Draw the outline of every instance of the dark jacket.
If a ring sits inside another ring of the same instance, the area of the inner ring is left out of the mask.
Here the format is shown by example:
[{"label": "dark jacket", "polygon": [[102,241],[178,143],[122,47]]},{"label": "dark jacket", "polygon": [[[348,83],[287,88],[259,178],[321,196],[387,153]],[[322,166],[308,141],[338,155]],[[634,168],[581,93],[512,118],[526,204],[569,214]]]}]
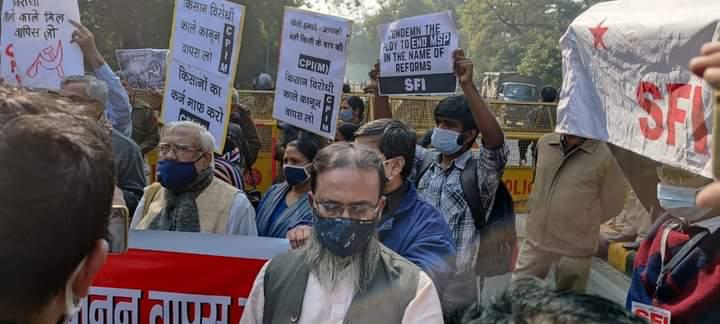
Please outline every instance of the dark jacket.
[{"label": "dark jacket", "polygon": [[158,144],[160,139],[158,122],[154,114],[154,110],[146,104],[140,102],[133,108],[132,117],[133,125],[132,138],[138,145],[143,155],[144,155],[153,150]]},{"label": "dark jacket", "polygon": [[113,129],[112,132],[112,147],[116,171],[117,186],[122,190],[125,201],[132,216],[138,204],[143,195],[143,190],[146,185],[146,181],[143,170],[143,159],[139,147],[130,139]]},{"label": "dark jacket", "polygon": [[438,290],[442,292],[449,280],[455,272],[453,257],[456,253],[449,227],[441,212],[420,197],[413,184],[407,181],[407,190],[397,209],[389,214],[384,216],[383,221],[378,230],[380,241],[389,248],[418,266],[430,276]]}]

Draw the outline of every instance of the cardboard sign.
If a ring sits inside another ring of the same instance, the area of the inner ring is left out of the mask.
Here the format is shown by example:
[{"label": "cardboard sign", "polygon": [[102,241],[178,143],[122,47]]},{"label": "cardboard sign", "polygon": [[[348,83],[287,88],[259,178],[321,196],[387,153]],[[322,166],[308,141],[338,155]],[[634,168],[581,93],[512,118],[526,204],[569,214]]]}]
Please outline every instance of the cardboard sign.
[{"label": "cardboard sign", "polygon": [[713,94],[712,89],[688,70],[688,62],[698,54],[703,43],[720,39],[720,2],[709,0],[694,1],[691,6],[668,0],[655,1],[651,7],[632,0],[603,2],[594,6],[576,19],[561,40],[564,77],[558,110],[558,121],[556,131],[605,141],[659,162],[687,170],[711,179],[710,146],[708,135],[712,127],[711,119]]},{"label": "cardboard sign", "polygon": [[162,49],[124,49],[122,50],[116,50],[116,56],[120,69],[124,74],[125,78],[132,88],[139,89],[158,89],[163,88],[166,71],[166,63],[168,54],[168,50]]},{"label": "cardboard sign", "polygon": [[449,11],[433,14],[402,19],[385,25],[378,26],[378,34],[381,38],[379,87],[381,95],[415,95],[422,94],[443,95],[456,93],[457,79],[454,73],[452,53],[459,45],[457,27]]},{"label": "cardboard sign", "polygon": [[227,1],[193,0],[176,0],[174,22],[169,60],[166,76],[166,83],[161,118],[164,123],[175,121],[193,121],[208,129],[215,139],[215,151],[219,153],[223,151],[229,120],[229,113],[234,79],[238,61],[245,10],[243,6]]},{"label": "cardboard sign", "polygon": [[2,2],[2,14],[0,67],[0,74],[7,84],[17,86],[58,90],[62,79],[67,76],[84,74],[83,56],[79,47],[75,44],[71,44],[71,36],[75,28],[68,20],[80,21],[78,5],[77,0],[7,0]]},{"label": "cardboard sign", "polygon": [[268,259],[289,249],[287,240],[269,238],[155,231],[130,231],[130,249],[126,254],[110,255],[106,264],[94,280],[88,299],[82,301],[82,309],[70,322],[74,324],[101,323],[127,323],[131,324],[148,323],[176,323],[238,323],[257,274]]},{"label": "cardboard sign", "polygon": [[330,139],[334,139],[341,100],[343,81],[346,69],[349,37],[351,33],[352,22],[347,19],[286,7],[283,22],[282,39],[273,113],[273,118]]}]

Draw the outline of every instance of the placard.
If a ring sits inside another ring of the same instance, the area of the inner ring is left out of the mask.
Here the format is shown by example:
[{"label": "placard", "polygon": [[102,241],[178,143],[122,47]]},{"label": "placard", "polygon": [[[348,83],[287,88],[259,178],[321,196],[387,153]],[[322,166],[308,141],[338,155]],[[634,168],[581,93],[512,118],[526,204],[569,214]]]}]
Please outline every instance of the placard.
[{"label": "placard", "polygon": [[166,81],[161,118],[163,122],[192,120],[209,130],[215,140],[215,151],[220,154],[224,147],[229,119],[229,113],[236,70],[239,54],[245,10],[243,6],[229,1],[193,0],[177,0],[175,6],[174,24],[167,70],[165,79]]},{"label": "placard", "polygon": [[124,77],[132,88],[139,89],[161,89],[164,84],[167,64],[168,50],[164,49],[122,49],[116,51],[116,56],[120,69],[124,73]]},{"label": "placard", "polygon": [[699,55],[702,45],[707,42],[720,39],[720,2],[711,0],[699,0],[690,5],[679,5],[676,1],[660,0],[649,6],[633,1],[614,1],[597,4],[581,15],[573,22],[561,40],[564,78],[559,104],[556,131],[601,140],[665,164],[683,169],[712,179],[709,133],[712,129],[713,90],[689,70],[688,63],[695,56]]},{"label": "placard", "polygon": [[256,277],[265,262],[276,255],[289,250],[288,240],[271,238],[157,231],[130,231],[130,250],[124,254],[108,256],[107,262],[95,278],[87,299],[81,301],[82,310],[69,322],[73,324],[104,323],[210,323],[238,323]]},{"label": "placard", "polygon": [[380,53],[380,65],[379,88],[381,95],[446,95],[455,93],[457,85],[457,79],[454,73],[452,53],[459,45],[457,27],[449,11],[433,14],[402,19],[391,23],[378,26],[378,34],[381,40]]},{"label": "placard", "polygon": [[18,86],[58,90],[63,78],[67,76],[84,74],[83,55],[79,47],[75,44],[71,44],[71,36],[75,28],[68,20],[80,21],[78,5],[77,0],[5,0],[2,4],[2,20],[0,48],[2,52],[0,56],[0,74],[7,84]]},{"label": "placard", "polygon": [[284,16],[279,65],[273,113],[273,118],[327,138],[333,139],[335,135],[345,73],[346,69],[349,38],[351,34],[352,23],[347,19],[286,7]]}]

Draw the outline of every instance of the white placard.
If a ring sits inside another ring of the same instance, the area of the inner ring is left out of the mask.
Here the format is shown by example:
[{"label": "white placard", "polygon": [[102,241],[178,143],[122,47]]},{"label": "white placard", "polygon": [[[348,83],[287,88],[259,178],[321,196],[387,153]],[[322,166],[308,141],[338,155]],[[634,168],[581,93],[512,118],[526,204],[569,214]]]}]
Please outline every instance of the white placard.
[{"label": "white placard", "polygon": [[131,87],[138,89],[159,89],[163,87],[164,83],[164,78],[166,73],[168,50],[164,49],[124,49],[120,50],[116,50],[116,56],[120,69],[124,73],[124,77]]},{"label": "white placard", "polygon": [[283,22],[282,40],[273,114],[273,118],[327,138],[334,138],[342,91],[343,81],[346,69],[348,46],[352,26],[352,22],[347,19],[286,7]]},{"label": "white placard", "polygon": [[602,2],[592,7],[573,22],[561,40],[564,80],[559,102],[557,131],[605,141],[660,162],[711,178],[710,138],[713,94],[712,89],[689,71],[688,64],[691,58],[698,55],[703,44],[720,38],[720,0],[697,0],[691,5],[679,5],[677,1],[667,0],[654,1],[652,5],[632,0]]},{"label": "white placard", "polygon": [[4,0],[2,6],[1,48],[0,74],[9,85],[59,90],[61,81],[66,76],[84,74],[83,56],[79,47],[75,44],[71,44],[72,34],[75,28],[68,20],[80,21],[78,5],[77,0]]},{"label": "white placard", "polygon": [[191,0],[176,0],[173,32],[166,76],[166,83],[163,101],[162,120],[168,122],[183,120],[194,121],[208,129],[215,139],[215,152],[222,152],[225,143],[234,78],[239,54],[245,10],[243,6],[229,1]]},{"label": "white placard", "polygon": [[380,53],[380,66],[379,87],[381,95],[416,95],[421,94],[444,95],[456,93],[457,79],[454,73],[452,53],[459,46],[459,36],[455,22],[449,12],[432,14],[402,19],[391,23],[378,26],[378,34],[381,40]]}]

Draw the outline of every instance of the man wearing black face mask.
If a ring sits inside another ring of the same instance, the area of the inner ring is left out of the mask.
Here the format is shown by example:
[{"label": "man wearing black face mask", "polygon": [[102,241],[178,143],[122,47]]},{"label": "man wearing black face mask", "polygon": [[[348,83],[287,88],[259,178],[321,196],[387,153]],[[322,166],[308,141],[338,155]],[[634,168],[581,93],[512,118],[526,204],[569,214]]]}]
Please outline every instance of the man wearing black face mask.
[{"label": "man wearing black face mask", "polygon": [[[487,256],[478,256],[481,238],[480,231],[476,225],[476,219],[483,221],[488,219],[499,187],[502,186],[501,177],[507,160],[508,150],[505,144],[503,133],[495,117],[490,111],[480,95],[473,81],[473,63],[466,58],[462,49],[456,49],[453,54],[456,75],[465,96],[451,96],[440,101],[436,107],[434,114],[436,125],[433,131],[431,141],[435,150],[430,151],[418,145],[414,165],[414,177],[417,184],[418,192],[443,213],[449,225],[457,252],[456,265],[457,271],[447,288],[444,300],[448,317],[454,313],[460,313],[476,300],[476,268],[478,261]],[[374,100],[375,118],[392,118],[388,97],[375,95]],[[482,250],[498,251],[503,246],[514,243],[514,227],[511,233],[499,235],[498,246],[486,246]],[[477,139],[478,135],[482,135],[482,141],[478,152],[470,151]],[[466,169],[475,173],[468,177],[474,181],[466,183]],[[375,79],[378,74],[378,64],[370,75]],[[508,259],[507,268],[509,272],[511,262]]]},{"label": "man wearing black face mask", "polygon": [[131,228],[142,230],[155,230],[212,233],[235,235],[257,235],[254,210],[243,192],[214,177],[213,172],[213,157],[214,139],[208,131],[198,124],[187,121],[167,123],[161,133],[161,139],[158,147],[160,160],[158,164],[158,177],[160,182],[147,187],[134,215]]},{"label": "man wearing black face mask", "polygon": [[442,323],[442,313],[438,296],[431,279],[418,268],[378,242],[376,232],[379,215],[385,204],[382,194],[385,183],[385,174],[381,158],[367,147],[350,143],[342,143],[329,146],[320,152],[313,163],[311,186],[311,204],[314,210],[314,234],[304,247],[275,257],[264,266],[257,277],[241,320],[241,324],[290,322],[295,323]]}]

